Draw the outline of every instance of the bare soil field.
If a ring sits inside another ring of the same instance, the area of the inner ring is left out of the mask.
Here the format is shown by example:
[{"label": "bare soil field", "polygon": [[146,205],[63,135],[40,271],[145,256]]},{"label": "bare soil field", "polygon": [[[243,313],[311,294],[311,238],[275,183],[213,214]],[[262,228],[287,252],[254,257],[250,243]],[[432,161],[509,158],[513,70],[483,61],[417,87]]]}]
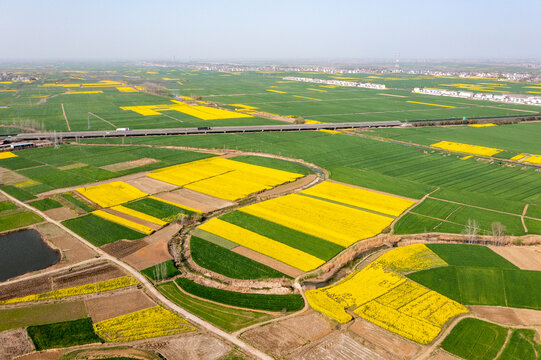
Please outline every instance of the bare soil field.
[{"label": "bare soil field", "polygon": [[304,273],[300,270],[262,254],[241,246],[237,246],[230,251],[232,251],[256,261],[263,264],[275,269],[281,272],[294,278]]},{"label": "bare soil field", "polygon": [[296,334],[292,331],[286,328],[281,326],[277,323],[270,323],[270,324],[253,329],[243,333],[241,337],[254,345],[258,348],[262,349],[266,352],[277,356],[282,357],[292,352],[307,342],[304,338]]},{"label": "bare soil field", "polygon": [[156,195],[156,197],[182,205],[197,209],[203,212],[208,212],[233,205],[235,203],[221,199],[184,188],[173,191]]},{"label": "bare soil field", "polygon": [[101,249],[113,256],[120,258],[127,256],[148,245],[144,238],[139,240],[119,240],[109,244],[102,246]]},{"label": "bare soil field", "polygon": [[58,168],[58,169],[63,171],[66,170],[70,170],[79,168],[84,167],[89,165],[84,163],[78,162],[75,163],[59,167]]},{"label": "bare soil field", "polygon": [[499,246],[490,246],[491,249],[517,266],[521,269],[528,270],[541,271],[541,246],[507,246],[503,247]]},{"label": "bare soil field", "polygon": [[47,351],[35,352],[27,355],[23,355],[23,356],[17,358],[17,360],[55,360],[57,359],[63,354],[64,350],[49,350]]},{"label": "bare soil field", "polygon": [[121,259],[137,269],[137,270],[141,270],[165,261],[171,259],[171,256],[168,249],[168,242],[181,228],[180,224],[172,223],[150,235],[145,238],[145,245],[142,247],[121,258]]},{"label": "bare soil field", "polygon": [[127,347],[114,347],[110,348],[93,348],[80,350],[76,350],[63,355],[70,358],[68,359],[79,360],[98,359],[102,359],[105,357],[128,357],[143,360],[154,360],[161,359],[156,355],[152,354],[149,352],[133,348]]},{"label": "bare soil field", "polygon": [[116,163],[103,166],[101,168],[108,171],[116,172],[131,169],[150,164],[157,162],[158,160],[151,158],[142,158],[140,159]]},{"label": "bare soil field", "polygon": [[5,185],[13,185],[30,179],[14,171],[4,168],[0,168],[0,183],[4,184]]},{"label": "bare soil field", "polygon": [[[127,220],[130,221],[143,225],[154,230],[157,230],[161,228],[161,226],[142,219],[111,209],[103,209],[103,211]],[[129,227],[128,225],[125,226]]]},{"label": "bare soil field", "polygon": [[332,332],[334,326],[315,311],[309,311],[299,315],[250,330],[242,334],[242,337],[268,352],[278,356],[284,356],[291,353],[305,344],[319,340]]},{"label": "bare soil field", "polygon": [[303,177],[295,181],[274,187],[274,188],[264,192],[259,196],[266,197],[271,196],[280,195],[294,191],[302,188],[317,179],[317,175],[313,174],[308,175]]},{"label": "bare soil field", "polygon": [[335,326],[323,316],[315,311],[309,309],[309,311],[293,317],[277,322],[281,326],[310,341],[315,341],[332,332]]},{"label": "bare soil field", "polygon": [[493,306],[484,306],[477,305],[473,306],[469,306],[470,310],[481,317],[490,321],[507,325],[515,325],[524,326],[541,325],[541,311],[537,310],[513,308]]},{"label": "bare soil field", "polygon": [[459,360],[462,358],[456,357],[440,349],[432,353],[430,357],[428,358],[431,360]]},{"label": "bare soil field", "polygon": [[60,221],[61,221],[73,218],[78,216],[78,214],[68,208],[64,207],[60,207],[60,208],[51,209],[43,212],[45,213],[45,214],[55,220]]},{"label": "bare soil field", "polygon": [[[362,345],[352,337],[342,332],[336,331],[319,341],[308,345],[287,357],[287,359],[318,360],[384,360],[387,359],[370,349]],[[386,358],[390,360],[393,358]]]},{"label": "bare soil field", "polygon": [[127,181],[125,182],[139,189],[140,190],[149,194],[154,194],[156,193],[170,191],[178,187],[177,186],[164,182],[145,176],[139,178]]},{"label": "bare soil field", "polygon": [[230,352],[232,348],[227,344],[216,338],[205,334],[190,334],[176,338],[144,344],[143,347],[150,350],[158,351],[164,357],[169,360],[213,360],[221,358]]},{"label": "bare soil field", "polygon": [[[63,257],[61,262],[54,266],[59,267],[64,266],[67,264],[76,263],[94,257],[96,253],[78,240],[55,225],[50,223],[42,223],[44,224],[37,225],[36,228],[44,238],[58,248],[61,249]],[[46,269],[49,270],[54,267]]]},{"label": "bare soil field", "polygon": [[138,270],[142,270],[149,267],[165,261],[172,259],[168,249],[168,244],[169,238],[164,237],[162,241],[153,243],[146,246],[125,257],[121,258],[122,261],[126,262]]},{"label": "bare soil field", "polygon": [[86,264],[44,275],[7,283],[0,286],[0,300],[4,300],[60,289],[102,281],[126,275],[121,269],[105,261],[100,261]]},{"label": "bare soil field", "polygon": [[34,348],[33,344],[30,338],[29,338],[25,329],[14,329],[12,330],[8,330],[0,333],[0,360],[7,360],[32,352]]},{"label": "bare soil field", "polygon": [[419,345],[406,340],[370,322],[363,319],[358,318],[354,320],[353,324],[349,326],[348,330],[359,336],[370,343],[375,347],[375,351],[389,358],[415,359],[415,355],[423,348]]},{"label": "bare soil field", "polygon": [[143,291],[135,289],[130,289],[125,291],[112,293],[105,293],[93,298],[86,299],[85,302],[89,316],[92,318],[93,322],[97,322],[118,316],[148,308],[156,305]]}]

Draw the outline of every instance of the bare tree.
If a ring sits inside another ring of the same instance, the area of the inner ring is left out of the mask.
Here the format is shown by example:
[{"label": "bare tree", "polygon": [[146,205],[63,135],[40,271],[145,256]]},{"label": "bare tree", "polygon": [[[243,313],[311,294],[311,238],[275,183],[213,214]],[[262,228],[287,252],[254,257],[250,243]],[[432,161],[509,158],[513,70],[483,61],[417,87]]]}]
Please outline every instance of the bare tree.
[{"label": "bare tree", "polygon": [[480,228],[479,224],[477,220],[468,219],[466,226],[465,225],[464,233],[466,237],[467,242],[470,244],[474,243],[479,233]]},{"label": "bare tree", "polygon": [[491,226],[492,230],[492,234],[493,240],[495,245],[503,245],[505,236],[506,228],[504,225],[499,222],[493,222]]},{"label": "bare tree", "polygon": [[167,266],[165,262],[163,262],[156,265],[155,264],[154,273],[154,277],[157,282],[166,278],[167,270]]}]

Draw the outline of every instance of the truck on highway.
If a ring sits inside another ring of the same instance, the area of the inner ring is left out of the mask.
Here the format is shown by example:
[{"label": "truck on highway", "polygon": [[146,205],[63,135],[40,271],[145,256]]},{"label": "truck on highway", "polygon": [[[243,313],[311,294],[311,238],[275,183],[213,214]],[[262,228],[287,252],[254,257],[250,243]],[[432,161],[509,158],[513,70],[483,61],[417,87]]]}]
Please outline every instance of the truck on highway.
[{"label": "truck on highway", "polygon": [[117,128],[116,131],[129,131],[129,128]]}]

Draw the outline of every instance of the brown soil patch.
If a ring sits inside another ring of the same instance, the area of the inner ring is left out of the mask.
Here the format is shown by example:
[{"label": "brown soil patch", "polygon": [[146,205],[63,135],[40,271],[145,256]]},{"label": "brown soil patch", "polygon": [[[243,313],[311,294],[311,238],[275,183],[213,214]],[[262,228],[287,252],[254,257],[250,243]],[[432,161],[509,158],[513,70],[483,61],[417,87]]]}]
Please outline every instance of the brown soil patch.
[{"label": "brown soil patch", "polygon": [[148,236],[144,240],[144,246],[141,247],[121,257],[121,259],[137,269],[138,270],[142,270],[149,267],[171,259],[171,256],[168,249],[168,241],[180,230],[181,226],[177,223],[173,223],[163,228]]},{"label": "brown soil patch", "polygon": [[213,360],[221,358],[230,352],[232,348],[229,345],[218,339],[205,334],[189,334],[191,335],[186,335],[166,341],[158,341],[143,345],[146,349],[157,351],[164,357],[169,360]]},{"label": "brown soil patch", "polygon": [[160,359],[158,356],[142,350],[126,347],[122,348],[116,347],[110,349],[104,348],[93,348],[82,350],[76,350],[70,353],[66,353],[65,356],[73,360],[101,359],[107,356],[110,357],[126,357],[138,359],[143,360],[151,360]]},{"label": "brown soil patch", "polygon": [[11,185],[16,184],[30,179],[14,171],[0,167],[0,183],[4,184],[5,185]]},{"label": "brown soil patch", "polygon": [[197,209],[204,212],[209,212],[218,209],[234,205],[234,203],[226,200],[221,199],[185,188],[184,188],[173,191],[156,195],[156,197],[182,205]]},{"label": "brown soil patch", "polygon": [[135,187],[144,192],[149,194],[153,194],[161,192],[170,191],[178,187],[177,186],[167,183],[145,176],[125,182]]},{"label": "brown soil patch", "polygon": [[0,300],[4,300],[60,289],[102,281],[126,275],[121,269],[105,261],[98,261],[96,262],[88,263],[48,274],[43,275],[11,282],[0,286]]},{"label": "brown soil patch", "polygon": [[541,325],[541,311],[537,310],[512,308],[493,306],[469,306],[470,310],[481,317],[490,321],[507,325],[515,325],[524,326]]},{"label": "brown soil patch", "polygon": [[45,214],[55,220],[60,221],[61,221],[73,218],[78,216],[79,215],[75,212],[65,207],[61,207],[59,208],[52,209],[50,210],[44,211]]},{"label": "brown soil patch", "polygon": [[145,309],[157,305],[145,294],[141,290],[132,289],[118,293],[103,294],[97,297],[86,299],[85,302],[88,312],[94,323],[133,312]]},{"label": "brown soil patch", "polygon": [[341,332],[336,331],[331,334],[323,338],[322,340],[304,347],[292,355],[288,356],[288,359],[319,360],[383,360],[387,359],[370,349],[362,345],[350,336]]},{"label": "brown soil patch", "polygon": [[55,360],[57,359],[63,354],[64,350],[50,350],[46,351],[36,352],[17,358],[17,360]]},{"label": "brown soil patch", "polygon": [[440,349],[431,354],[429,358],[431,360],[459,360],[462,358],[456,357]]},{"label": "brown soil patch", "polygon": [[120,258],[127,256],[132,253],[144,247],[148,244],[143,238],[139,240],[119,240],[115,242],[102,246],[101,249],[113,256]]},{"label": "brown soil patch", "polygon": [[419,345],[408,341],[370,322],[363,319],[357,318],[348,329],[354,333],[375,346],[378,353],[387,354],[389,358],[401,358],[414,359],[414,355],[420,351],[422,347]]},{"label": "brown soil patch", "polygon": [[63,170],[70,170],[79,168],[88,166],[89,165],[84,163],[78,162],[75,163],[59,167],[56,169]]},{"label": "brown soil patch", "polygon": [[[141,224],[154,230],[157,230],[161,228],[161,226],[139,218],[111,209],[103,209],[103,211],[135,223]],[[124,226],[129,227],[128,223],[122,226]]]},{"label": "brown soil patch", "polygon": [[287,328],[283,327],[276,323],[272,323],[267,325],[253,329],[242,334],[242,337],[251,343],[253,343],[256,347],[280,357],[285,356],[306,343],[306,340]]},{"label": "brown soil patch", "polygon": [[169,238],[164,237],[162,241],[152,243],[125,257],[120,259],[138,270],[142,270],[149,267],[157,264],[163,262],[172,258],[169,252],[168,248],[168,244]]},{"label": "brown soil patch", "polygon": [[180,231],[181,227],[181,225],[177,223],[171,223],[166,226],[150,235],[144,238],[144,239],[147,244],[151,244],[157,242],[163,241],[164,238],[171,239],[176,233]]},{"label": "brown soil patch", "polygon": [[294,278],[304,273],[303,271],[286,264],[262,254],[249,249],[242,246],[238,246],[230,250],[251,259],[268,266],[281,272]]},{"label": "brown soil patch", "polygon": [[30,338],[29,338],[25,329],[15,329],[11,330],[0,332],[0,359],[12,359],[19,356],[32,352],[34,348],[33,344]]},{"label": "brown soil patch", "polygon": [[259,195],[265,197],[269,196],[282,195],[282,194],[291,192],[306,186],[312,182],[317,179],[317,175],[313,174],[308,175],[303,177],[295,181],[274,187],[273,189],[264,192]]},{"label": "brown soil patch", "polygon": [[102,169],[109,171],[116,172],[135,168],[153,163],[157,162],[158,160],[150,158],[142,158],[135,160],[122,162],[111,164],[105,166],[99,167]]},{"label": "brown soil patch", "polygon": [[37,230],[42,234],[43,238],[50,242],[62,251],[62,261],[58,264],[51,268],[46,269],[48,270],[57,267],[65,266],[66,264],[75,263],[92,258],[97,254],[74,237],[55,225],[50,223],[45,223],[37,226]]},{"label": "brown soil patch", "polygon": [[310,341],[315,341],[330,333],[334,327],[320,314],[312,310],[297,316],[292,317],[282,321],[278,322],[279,325]]},{"label": "brown soil patch", "polygon": [[490,246],[491,249],[514,264],[521,269],[528,270],[541,271],[541,246],[507,246],[503,247],[499,246]]}]

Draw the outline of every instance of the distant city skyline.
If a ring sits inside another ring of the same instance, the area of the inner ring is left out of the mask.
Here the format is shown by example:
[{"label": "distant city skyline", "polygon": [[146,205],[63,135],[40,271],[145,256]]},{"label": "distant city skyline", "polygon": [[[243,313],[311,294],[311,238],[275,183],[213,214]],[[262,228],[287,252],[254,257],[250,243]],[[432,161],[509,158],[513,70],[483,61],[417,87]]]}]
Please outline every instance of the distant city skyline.
[{"label": "distant city skyline", "polygon": [[541,59],[541,31],[536,18],[541,11],[541,1],[525,0],[518,3],[488,0],[443,2],[423,0],[370,2],[366,1],[272,1],[214,1],[196,2],[161,0],[151,2],[137,0],[77,2],[72,1],[0,0],[0,11],[3,15],[0,31],[4,35],[0,49],[0,61],[79,60],[268,61],[301,61],[360,60],[364,59],[391,60],[399,56],[401,60],[500,60]]}]

